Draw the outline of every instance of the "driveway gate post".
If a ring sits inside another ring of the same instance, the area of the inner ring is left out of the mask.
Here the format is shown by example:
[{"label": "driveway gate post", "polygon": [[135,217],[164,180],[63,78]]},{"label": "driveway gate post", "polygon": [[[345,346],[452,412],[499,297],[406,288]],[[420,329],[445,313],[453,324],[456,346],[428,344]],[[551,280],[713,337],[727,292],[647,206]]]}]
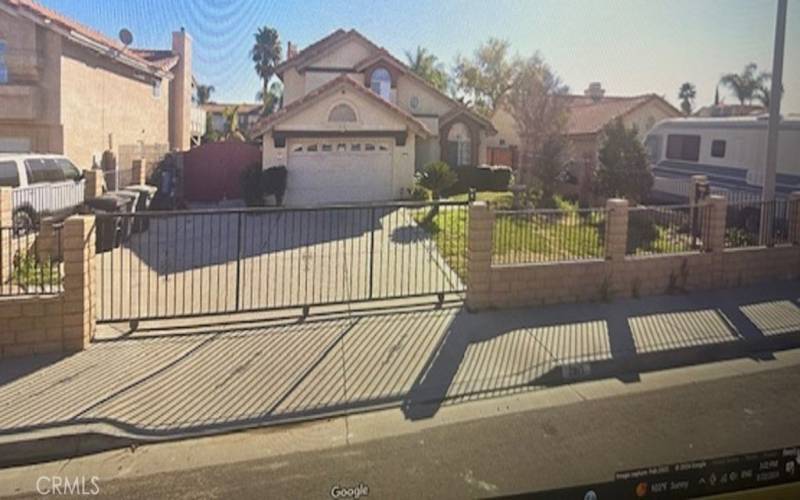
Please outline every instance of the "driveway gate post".
[{"label": "driveway gate post", "polygon": [[491,268],[493,233],[494,215],[485,202],[476,202],[469,205],[468,224],[467,280],[466,301],[467,308],[471,311],[483,310],[490,305],[491,283]]}]

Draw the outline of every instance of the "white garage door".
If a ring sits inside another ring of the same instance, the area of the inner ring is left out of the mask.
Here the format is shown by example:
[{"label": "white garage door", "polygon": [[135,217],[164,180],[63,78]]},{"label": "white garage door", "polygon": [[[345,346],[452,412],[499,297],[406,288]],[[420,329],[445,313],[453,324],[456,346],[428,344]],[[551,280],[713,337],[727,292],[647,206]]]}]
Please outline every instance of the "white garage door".
[{"label": "white garage door", "polygon": [[367,139],[361,140],[349,139],[347,140],[296,140],[288,142],[288,171],[286,203],[292,205],[311,205],[392,200],[393,196],[392,189],[392,141]]}]

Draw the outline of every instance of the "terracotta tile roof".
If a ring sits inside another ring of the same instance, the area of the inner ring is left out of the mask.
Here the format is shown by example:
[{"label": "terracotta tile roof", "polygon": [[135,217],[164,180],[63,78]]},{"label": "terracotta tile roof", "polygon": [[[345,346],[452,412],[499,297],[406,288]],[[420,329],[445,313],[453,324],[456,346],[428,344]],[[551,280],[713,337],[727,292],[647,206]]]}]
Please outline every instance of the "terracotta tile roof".
[{"label": "terracotta tile roof", "polygon": [[159,66],[159,68],[165,71],[169,71],[176,65],[180,58],[177,54],[174,54],[171,50],[149,49],[129,49],[129,53],[133,53],[155,65]]},{"label": "terracotta tile roof", "polygon": [[352,89],[376,103],[399,115],[420,132],[422,136],[429,137],[431,133],[426,126],[412,115],[402,109],[378,96],[363,85],[344,74],[319,87],[301,98],[294,101],[259,121],[255,126],[253,136],[256,137],[261,136],[282,120],[292,115],[322,96],[342,85],[347,85]]},{"label": "terracotta tile roof", "polygon": [[236,107],[238,106],[238,114],[248,114],[252,112],[259,111],[263,106],[262,104],[254,103],[225,103],[210,102],[200,105],[204,110],[211,113],[223,113],[227,108]]},{"label": "terracotta tile roof", "polygon": [[127,49],[122,43],[53,10],[43,6],[31,0],[0,0],[11,6],[24,10],[49,22],[65,30],[76,33],[96,43],[115,50],[123,52],[129,57],[156,70],[162,70],[160,64],[150,61],[138,54],[133,50]]},{"label": "terracotta tile roof", "polygon": [[680,116],[679,112],[671,105],[655,94],[648,94],[639,96],[625,97],[606,96],[596,102],[591,97],[576,95],[570,95],[562,97],[569,100],[570,117],[568,123],[568,135],[592,134],[597,133],[608,123],[633,111],[643,105],[654,100],[659,100],[675,111],[676,116]]}]

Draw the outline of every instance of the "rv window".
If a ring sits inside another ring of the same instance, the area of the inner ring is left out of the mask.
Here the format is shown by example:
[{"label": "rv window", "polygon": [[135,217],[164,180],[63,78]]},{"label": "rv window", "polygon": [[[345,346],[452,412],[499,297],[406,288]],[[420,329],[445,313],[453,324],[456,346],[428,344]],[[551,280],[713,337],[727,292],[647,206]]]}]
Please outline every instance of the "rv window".
[{"label": "rv window", "polygon": [[9,187],[19,187],[19,177],[16,161],[5,161],[0,163],[0,186]]},{"label": "rv window", "polygon": [[645,145],[648,155],[650,161],[654,163],[659,161],[661,155],[662,141],[662,136],[658,135],[648,135],[645,140]]},{"label": "rv window", "polygon": [[713,140],[711,146],[711,157],[723,158],[725,157],[726,145],[726,141],[722,140]]},{"label": "rv window", "polygon": [[667,139],[666,158],[671,159],[682,160],[695,162],[699,160],[700,136],[696,135],[686,135],[670,134]]}]

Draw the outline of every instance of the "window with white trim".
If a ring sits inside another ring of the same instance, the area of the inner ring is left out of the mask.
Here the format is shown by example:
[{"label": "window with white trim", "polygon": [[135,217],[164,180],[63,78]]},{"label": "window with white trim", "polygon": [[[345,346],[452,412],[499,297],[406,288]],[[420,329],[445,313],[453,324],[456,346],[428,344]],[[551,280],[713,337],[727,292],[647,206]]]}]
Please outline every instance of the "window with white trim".
[{"label": "window with white trim", "polygon": [[391,98],[391,75],[387,69],[382,67],[379,67],[372,72],[370,82],[370,89],[388,102]]},{"label": "window with white trim", "polygon": [[471,156],[472,150],[471,137],[469,129],[464,123],[458,122],[453,125],[448,132],[447,145],[447,154],[448,162],[452,167],[465,166],[469,166],[472,160]]}]

